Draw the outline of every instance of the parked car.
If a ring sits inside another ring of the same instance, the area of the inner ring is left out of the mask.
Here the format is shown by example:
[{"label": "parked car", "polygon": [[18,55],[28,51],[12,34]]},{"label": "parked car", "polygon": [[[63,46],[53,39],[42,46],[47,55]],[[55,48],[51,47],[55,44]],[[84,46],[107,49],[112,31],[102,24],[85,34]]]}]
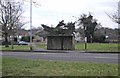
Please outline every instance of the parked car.
[{"label": "parked car", "polygon": [[18,45],[28,45],[29,43],[24,41],[20,41],[19,40]]}]

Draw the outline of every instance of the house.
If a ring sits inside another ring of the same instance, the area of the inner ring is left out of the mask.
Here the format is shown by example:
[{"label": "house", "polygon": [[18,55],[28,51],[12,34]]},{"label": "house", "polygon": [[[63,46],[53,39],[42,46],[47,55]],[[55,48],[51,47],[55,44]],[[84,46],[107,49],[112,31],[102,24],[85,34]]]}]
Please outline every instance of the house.
[{"label": "house", "polygon": [[31,34],[27,31],[29,30],[22,29],[18,29],[16,34],[17,40],[17,41],[21,41],[19,40],[24,36],[29,36]]},{"label": "house", "polygon": [[75,41],[78,42],[84,42],[84,38],[81,36],[79,32],[76,32],[75,35]]}]

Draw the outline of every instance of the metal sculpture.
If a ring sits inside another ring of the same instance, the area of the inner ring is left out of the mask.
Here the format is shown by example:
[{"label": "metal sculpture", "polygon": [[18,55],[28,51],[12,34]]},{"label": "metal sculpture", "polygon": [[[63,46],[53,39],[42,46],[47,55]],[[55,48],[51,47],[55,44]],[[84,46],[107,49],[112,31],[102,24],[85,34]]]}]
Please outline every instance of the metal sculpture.
[{"label": "metal sculpture", "polygon": [[45,31],[46,31],[50,34],[48,35],[59,35],[57,36],[62,35],[64,35],[62,36],[67,35],[74,35],[74,33],[73,33],[75,29],[75,23],[70,22],[70,23],[65,24],[63,19],[62,21],[60,21],[56,27],[50,27],[46,25],[42,24],[41,24]]}]

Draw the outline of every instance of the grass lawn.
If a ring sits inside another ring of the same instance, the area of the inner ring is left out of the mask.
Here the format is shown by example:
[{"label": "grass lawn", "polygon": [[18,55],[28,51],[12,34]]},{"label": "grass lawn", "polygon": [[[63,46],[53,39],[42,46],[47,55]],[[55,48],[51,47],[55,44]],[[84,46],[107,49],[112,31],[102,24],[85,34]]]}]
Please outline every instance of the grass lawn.
[{"label": "grass lawn", "polygon": [[[87,51],[92,51],[105,52],[119,52],[118,49],[118,44],[116,43],[87,43]],[[3,46],[0,46],[1,49],[2,47],[2,50],[30,50],[30,47],[27,45],[14,45],[14,49],[10,48],[12,47],[10,46],[7,48]],[[76,43],[75,46],[75,50],[77,50],[81,51],[86,50],[84,48],[85,44],[83,43]],[[36,46],[38,46],[38,47],[43,49],[47,49],[47,45],[46,44],[42,44],[42,43]]]},{"label": "grass lawn", "polygon": [[37,46],[43,49],[47,49],[47,44],[41,43]]},{"label": "grass lawn", "polygon": [[[118,44],[116,43],[87,43],[87,50],[90,51],[94,51],[105,52],[103,51],[108,52],[118,52]],[[81,51],[85,50],[85,44],[83,43],[76,43],[75,46],[75,50],[80,50]],[[46,44],[40,44],[39,47],[44,49],[48,49],[47,48]]]},{"label": "grass lawn", "polygon": [[[118,44],[116,43],[87,43],[87,50],[90,51],[97,51],[104,52],[102,51],[109,52],[118,52]],[[83,43],[78,43],[75,45],[75,49],[78,50],[84,50],[84,48],[85,44]]]},{"label": "grass lawn", "polygon": [[2,56],[0,56],[0,76],[2,76]]},{"label": "grass lawn", "polygon": [[13,46],[9,45],[9,46],[10,47],[0,46],[2,50],[30,50],[30,46],[26,45],[14,45],[14,49],[10,48]]},{"label": "grass lawn", "polygon": [[2,71],[3,76],[118,76],[118,65],[116,64],[108,64],[96,63],[92,63],[76,62],[71,62],[59,61],[55,61],[39,60],[31,60],[19,59],[7,57],[3,57],[3,61],[2,63],[3,69],[3,73]]}]

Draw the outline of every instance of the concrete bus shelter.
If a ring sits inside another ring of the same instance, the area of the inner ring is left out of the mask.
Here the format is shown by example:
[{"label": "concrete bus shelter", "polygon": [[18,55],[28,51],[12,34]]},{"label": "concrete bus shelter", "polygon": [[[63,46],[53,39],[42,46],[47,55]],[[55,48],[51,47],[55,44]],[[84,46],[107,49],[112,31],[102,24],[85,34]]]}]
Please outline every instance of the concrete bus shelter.
[{"label": "concrete bus shelter", "polygon": [[75,47],[74,42],[74,37],[72,36],[47,36],[47,49],[50,50],[73,50],[75,49],[74,45]]}]

